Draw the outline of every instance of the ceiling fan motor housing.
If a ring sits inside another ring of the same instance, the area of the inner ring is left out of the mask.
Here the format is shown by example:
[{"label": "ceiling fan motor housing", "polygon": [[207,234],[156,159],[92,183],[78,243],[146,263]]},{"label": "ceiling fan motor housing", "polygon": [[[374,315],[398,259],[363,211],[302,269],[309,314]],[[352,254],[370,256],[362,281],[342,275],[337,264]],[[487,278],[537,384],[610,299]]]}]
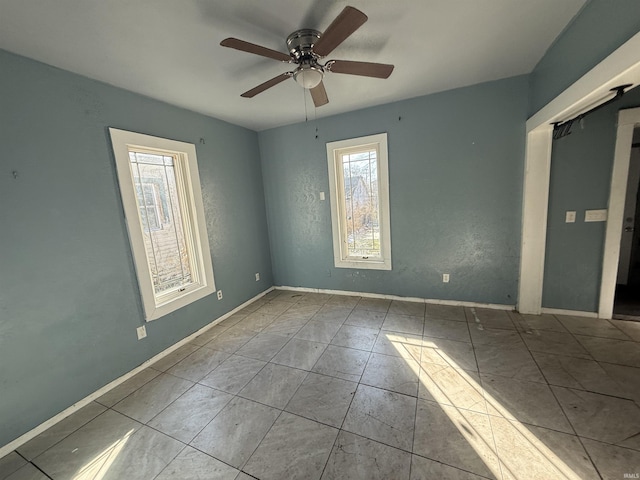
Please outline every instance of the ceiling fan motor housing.
[{"label": "ceiling fan motor housing", "polygon": [[295,81],[306,89],[313,89],[323,80],[324,70],[318,62],[318,57],[313,51],[313,47],[317,42],[321,36],[321,32],[311,29],[302,29],[294,32],[287,37],[287,46],[289,51],[295,62],[298,66],[293,74]]}]

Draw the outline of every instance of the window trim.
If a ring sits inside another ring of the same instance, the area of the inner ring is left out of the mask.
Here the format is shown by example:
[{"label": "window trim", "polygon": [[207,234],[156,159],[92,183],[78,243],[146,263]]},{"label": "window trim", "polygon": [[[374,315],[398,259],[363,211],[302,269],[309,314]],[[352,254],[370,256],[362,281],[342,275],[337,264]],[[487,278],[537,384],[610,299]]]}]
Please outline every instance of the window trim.
[{"label": "window trim", "polygon": [[[196,148],[193,144],[112,128],[108,128],[114,153],[117,174],[131,249],[146,321],[152,321],[213,293],[216,291],[213,274],[213,270],[197,163]],[[183,219],[185,235],[190,246],[190,252],[195,257],[192,261],[194,268],[192,284],[182,291],[176,292],[165,292],[155,295],[151,270],[144,243],[143,229],[135,187],[130,165],[129,152],[130,147],[142,151],[152,151],[169,153],[176,156],[180,165],[176,167],[176,178],[184,183],[185,188],[179,188],[178,193],[184,203],[184,208],[188,218]]]},{"label": "window trim", "polygon": [[[331,212],[334,264],[338,268],[392,270],[389,201],[388,150],[387,139],[387,132],[373,135],[326,143],[329,180],[329,188]],[[341,187],[343,180],[339,174],[340,151],[353,150],[370,145],[377,145],[379,219],[380,227],[381,259],[356,259],[349,257],[345,247],[346,245],[344,221],[340,213],[341,203],[344,204],[344,199],[338,196],[338,192],[345,190]]]}]

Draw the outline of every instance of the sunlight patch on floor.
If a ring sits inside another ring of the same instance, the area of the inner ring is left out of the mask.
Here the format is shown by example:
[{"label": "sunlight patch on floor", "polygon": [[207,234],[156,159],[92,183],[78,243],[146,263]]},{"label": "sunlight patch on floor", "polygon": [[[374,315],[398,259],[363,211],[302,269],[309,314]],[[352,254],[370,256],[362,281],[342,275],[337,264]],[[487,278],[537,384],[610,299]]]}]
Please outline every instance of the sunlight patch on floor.
[{"label": "sunlight patch on floor", "polygon": [[422,358],[416,354],[420,349],[417,340],[398,334],[387,334],[387,338],[393,345],[418,377],[421,383],[446,414],[480,458],[498,479],[512,479],[516,480],[545,479],[580,480],[580,478],[569,466],[534,435],[476,381],[439,347],[435,341],[421,341]]},{"label": "sunlight patch on floor", "polygon": [[102,480],[115,460],[122,450],[130,437],[136,429],[132,429],[121,438],[109,446],[79,470],[77,474],[73,478],[73,480]]}]

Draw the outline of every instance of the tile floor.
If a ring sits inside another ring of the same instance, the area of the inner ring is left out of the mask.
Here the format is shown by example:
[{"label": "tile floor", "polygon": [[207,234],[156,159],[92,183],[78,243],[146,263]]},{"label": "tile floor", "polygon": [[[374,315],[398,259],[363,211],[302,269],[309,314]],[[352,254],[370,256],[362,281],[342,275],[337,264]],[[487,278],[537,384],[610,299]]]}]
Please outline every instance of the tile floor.
[{"label": "tile floor", "polygon": [[383,479],[624,479],[640,474],[640,323],[572,317],[518,315],[511,312],[275,290],[0,460],[0,479],[115,479],[184,480]]}]

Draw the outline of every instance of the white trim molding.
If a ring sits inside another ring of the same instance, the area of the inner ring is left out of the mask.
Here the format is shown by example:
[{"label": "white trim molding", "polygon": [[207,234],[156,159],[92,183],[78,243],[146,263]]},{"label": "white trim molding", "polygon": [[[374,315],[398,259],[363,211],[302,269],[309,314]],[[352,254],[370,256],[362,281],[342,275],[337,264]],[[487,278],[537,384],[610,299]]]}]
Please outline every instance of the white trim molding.
[{"label": "white trim molding", "polygon": [[608,209],[608,217],[605,236],[602,275],[598,316],[602,318],[611,319],[613,314],[617,274],[620,252],[620,248],[628,175],[634,128],[640,124],[640,108],[621,110],[618,115],[618,123]]},{"label": "white trim molding", "polygon": [[370,298],[376,298],[421,303],[454,306],[472,307],[479,308],[486,308],[511,311],[515,311],[515,305],[508,305],[484,303],[462,301],[433,299],[414,297],[406,297],[395,295],[351,291],[324,289],[302,287],[280,286],[275,286],[276,290],[296,291],[303,292],[328,294],[332,295],[355,296]]},{"label": "white trim molding", "polygon": [[542,310],[542,300],[547,224],[546,225],[549,192],[552,131],[550,127],[553,123],[568,120],[584,109],[608,97],[612,88],[625,84],[639,85],[640,81],[640,32],[630,39],[530,118],[526,121],[526,161],[523,191],[523,224],[522,229],[518,308],[521,313],[539,314]]},{"label": "white trim molding", "polygon": [[127,373],[114,380],[108,384],[70,406],[66,409],[27,432],[21,436],[0,448],[0,459],[7,455],[46,430],[69,416],[90,403],[158,361],[170,354],[182,346],[188,343],[208,330],[241,310],[245,307],[275,289],[273,286],[258,294],[232,310],[214,320],[210,323],[161,352]]}]

